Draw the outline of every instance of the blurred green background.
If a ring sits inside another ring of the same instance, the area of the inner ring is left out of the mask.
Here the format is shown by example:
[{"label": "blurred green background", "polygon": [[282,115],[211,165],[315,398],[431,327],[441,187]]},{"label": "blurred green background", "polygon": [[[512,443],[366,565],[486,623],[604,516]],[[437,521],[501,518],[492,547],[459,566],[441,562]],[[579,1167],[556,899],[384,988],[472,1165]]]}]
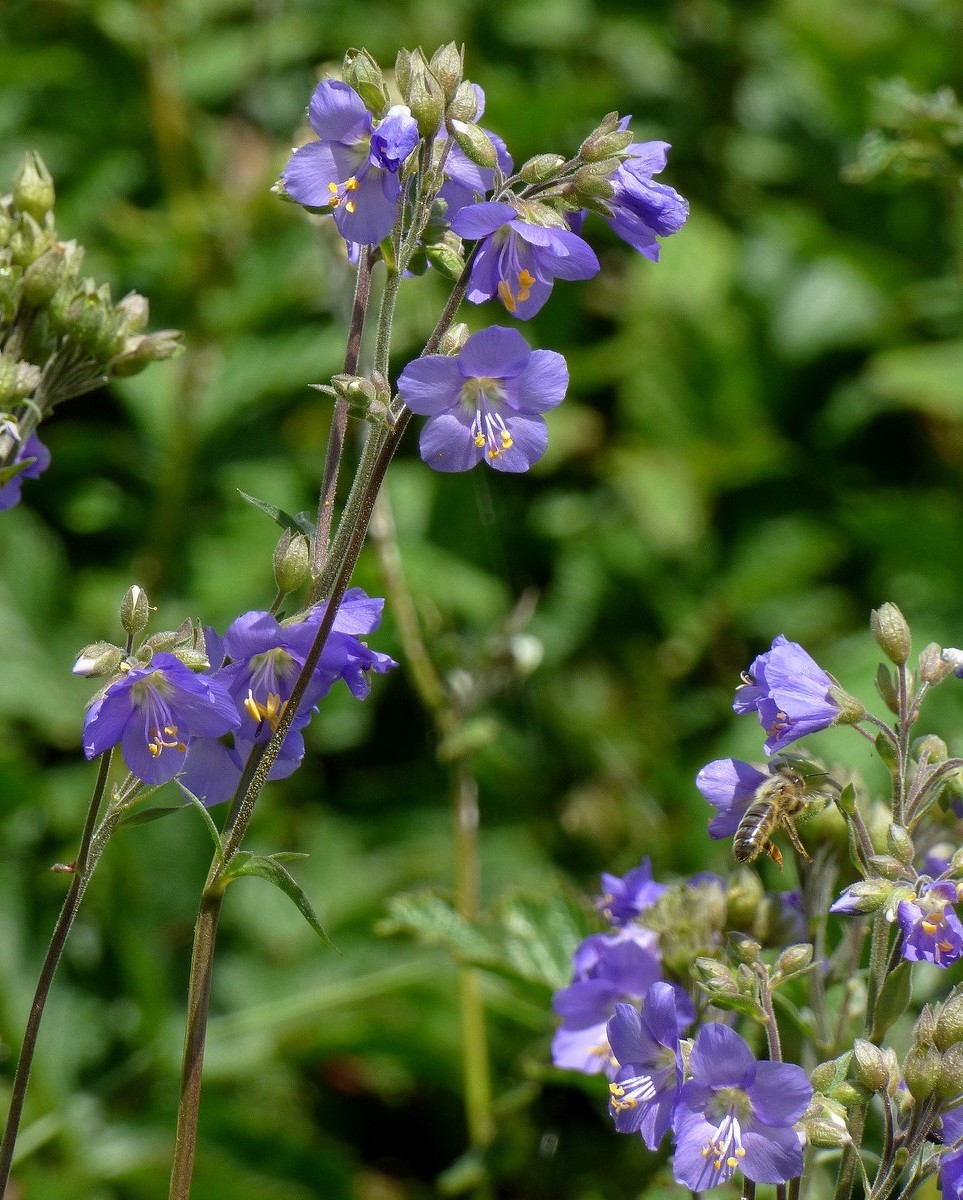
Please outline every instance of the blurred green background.
[{"label": "blurred green background", "polygon": [[[116,604],[131,581],[149,587],[161,629],[194,615],[222,629],[238,612],[270,604],[273,526],[236,494],[239,487],[293,512],[313,506],[329,411],[309,385],[339,369],[352,280],[329,230],[271,196],[320,69],[361,44],[388,68],[399,46],[466,42],[468,74],[487,91],[486,124],[504,136],[517,162],[546,150],[570,154],[606,111],[633,113],[636,134],[673,143],[665,179],[691,200],[692,218],[655,265],[634,256],[599,221],[589,228],[605,270],[587,285],[561,285],[525,335],[569,359],[571,396],[551,418],[549,455],[528,478],[430,475],[408,439],[389,481],[404,567],[436,664],[491,693],[478,710],[499,732],[472,760],[481,795],[482,904],[511,925],[519,895],[562,913],[546,953],[516,919],[516,967],[486,979],[498,1124],[489,1195],[520,1200],[603,1200],[655,1193],[659,1160],[609,1128],[602,1088],[551,1071],[549,998],[602,869],[623,872],[649,853],[660,876],[725,865],[727,846],[709,843],[693,774],[718,754],[761,755],[759,727],[730,714],[737,674],[782,631],[869,703],[877,653],[865,629],[870,606],[890,598],[909,616],[919,642],[963,643],[963,212],[958,172],[963,123],[923,113],[914,123],[895,77],[920,94],[962,85],[963,10],[957,0],[664,0],[643,5],[589,0],[335,4],[329,0],[8,0],[0,12],[0,181],[29,147],[40,151],[58,182],[57,228],[87,246],[86,272],[150,296],[153,326],[185,329],[188,355],[69,405],[44,428],[54,463],[0,525],[0,1102],[7,1085],[43,947],[66,884],[48,866],[72,857],[93,775],[77,746],[90,683],[68,674],[80,646],[117,635]],[[334,695],[309,729],[310,762],[266,795],[250,845],[309,852],[294,868],[341,953],[322,947],[286,899],[247,879],[229,895],[217,973],[195,1197],[199,1200],[398,1200],[458,1192],[464,1144],[454,967],[447,951],[377,928],[394,893],[430,887],[450,896],[454,875],[448,772],[403,669],[377,682],[365,705]],[[51,1000],[27,1107],[15,1200],[148,1200],[166,1196],[191,929],[210,844],[194,813],[117,834],[94,879]],[[445,296],[438,279],[413,281],[396,325],[397,370],[419,349]],[[512,687],[505,656],[521,628],[543,647],[539,669]],[[963,699],[949,687],[932,702],[933,726],[960,751]],[[852,735],[829,733],[818,749],[860,771],[870,752]],[[402,657],[390,609],[373,645]],[[378,560],[369,556],[356,581],[383,595]],[[466,315],[474,328],[506,319],[492,306]]]}]

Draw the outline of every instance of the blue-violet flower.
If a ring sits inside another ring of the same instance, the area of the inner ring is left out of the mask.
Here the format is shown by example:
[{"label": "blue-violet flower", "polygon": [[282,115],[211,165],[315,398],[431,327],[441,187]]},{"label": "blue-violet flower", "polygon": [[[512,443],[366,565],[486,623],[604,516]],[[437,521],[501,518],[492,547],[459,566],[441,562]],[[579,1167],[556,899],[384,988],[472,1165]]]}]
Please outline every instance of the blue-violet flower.
[{"label": "blue-violet flower", "polygon": [[541,309],[551,292],[554,279],[585,280],[598,273],[600,264],[592,248],[568,227],[549,227],[524,220],[512,205],[501,202],[483,202],[460,209],[450,226],[461,237],[481,241],[471,268],[467,297],[472,303],[481,303],[497,295],[508,312],[517,318],[528,319]]},{"label": "blue-violet flower", "polygon": [[802,737],[829,727],[840,717],[841,709],[829,693],[836,683],[800,645],[778,634],[769,650],[755,659],[745,677],[745,682],[737,689],[733,707],[739,715],[756,711],[767,736],[764,749],[770,754],[780,750]]},{"label": "blue-violet flower", "polygon": [[319,139],[296,149],[280,176],[285,190],[294,200],[310,208],[332,208],[336,225],[345,242],[366,245],[377,244],[390,232],[396,218],[401,194],[400,168],[419,141],[417,124],[406,106],[392,106],[376,127],[358,92],[341,81],[323,81],[315,88],[308,110],[310,124]]},{"label": "blue-violet flower", "polygon": [[542,457],[547,445],[547,429],[541,414],[562,402],[568,385],[568,373],[564,358],[557,351],[531,350],[517,330],[493,326],[469,337],[457,356],[427,355],[405,366],[398,380],[398,391],[413,413],[430,417],[420,433],[420,453],[426,464],[445,472],[468,470],[482,460],[500,472],[523,472]]},{"label": "blue-violet flower", "polygon": [[783,1183],[801,1174],[803,1162],[800,1140],[792,1125],[806,1112],[813,1090],[805,1072],[798,1065],[756,1060],[744,1039],[723,1024],[708,1023],[699,1030],[689,1060],[690,1079],[681,1087],[672,1124],[677,1144],[673,1166],[675,1180],[698,1192],[729,1181],[738,1169],[756,1183]]},{"label": "blue-violet flower", "polygon": [[602,872],[601,879],[603,893],[596,901],[596,908],[613,926],[621,926],[632,920],[653,903],[667,890],[667,886],[654,881],[650,861],[647,856],[639,867],[632,869],[623,878]]},{"label": "blue-violet flower", "polygon": [[31,432],[20,445],[10,465],[16,465],[28,460],[28,464],[5,482],[0,484],[0,512],[12,508],[20,501],[22,484],[25,479],[36,479],[48,468],[51,458],[49,450],[41,441],[36,432]]},{"label": "blue-violet flower", "polygon": [[[666,164],[669,144],[661,141],[629,144],[624,153],[628,156],[609,178],[616,192],[606,202],[613,214],[606,221],[620,238],[652,261],[658,261],[660,249],[656,236],[668,236],[679,231],[686,222],[689,211],[688,202],[671,187],[654,181],[652,176],[661,172]],[[623,118],[622,128],[628,124],[629,118]]]},{"label": "blue-violet flower", "polygon": [[945,969],[963,956],[963,925],[952,906],[958,901],[957,887],[951,881],[938,881],[921,886],[915,900],[900,900],[897,909],[897,920],[903,935],[901,951],[903,958],[910,962],[927,961]]}]

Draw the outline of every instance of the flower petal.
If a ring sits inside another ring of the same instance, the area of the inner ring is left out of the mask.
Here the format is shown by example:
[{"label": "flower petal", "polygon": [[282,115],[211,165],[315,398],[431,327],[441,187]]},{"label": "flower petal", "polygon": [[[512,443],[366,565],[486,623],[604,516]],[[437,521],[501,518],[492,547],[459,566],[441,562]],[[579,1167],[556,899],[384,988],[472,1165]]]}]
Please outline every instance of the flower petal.
[{"label": "flower petal", "polygon": [[747,1090],[755,1117],[766,1125],[788,1126],[800,1118],[806,1110],[813,1094],[813,1088],[804,1071],[793,1063],[762,1061],[757,1064],[755,1078]]},{"label": "flower petal", "polygon": [[802,1151],[798,1136],[792,1128],[774,1128],[754,1123],[749,1129],[743,1131],[742,1143],[746,1153],[740,1164],[746,1177],[758,1183],[783,1183],[800,1175],[803,1167]]},{"label": "flower petal", "polygon": [[472,469],[484,456],[484,448],[476,446],[470,430],[455,414],[445,412],[432,417],[421,430],[419,449],[422,459],[432,468],[445,472],[456,472]]},{"label": "flower petal", "polygon": [[539,416],[528,417],[520,415],[511,417],[510,426],[512,445],[509,449],[501,451],[494,459],[485,455],[485,460],[494,470],[506,473],[518,473],[526,471],[543,456],[547,447],[548,433],[544,420]]},{"label": "flower petal", "polygon": [[501,379],[513,379],[524,372],[533,353],[522,334],[511,327],[491,326],[469,337],[456,359],[463,377],[485,377]]},{"label": "flower petal", "polygon": [[340,81],[327,80],[319,83],[312,94],[308,112],[310,124],[319,138],[329,141],[348,142],[357,141],[372,129],[372,119],[360,95],[349,85]]},{"label": "flower petal", "polygon": [[452,220],[451,227],[456,234],[470,240],[475,240],[488,236],[515,218],[516,214],[511,205],[498,202],[481,202],[461,209]]},{"label": "flower petal", "polygon": [[555,407],[565,398],[569,382],[569,371],[563,355],[554,351],[544,350],[534,350],[523,373],[513,382],[512,395],[519,409],[535,413],[543,412]]},{"label": "flower petal", "polygon": [[464,382],[464,376],[455,358],[442,355],[427,355],[408,364],[400,374],[397,385],[399,394],[411,411],[419,415],[432,416],[451,408],[458,403],[460,390]]},{"label": "flower petal", "polygon": [[690,1068],[694,1081],[711,1087],[744,1086],[753,1076],[757,1063],[748,1045],[742,1037],[726,1026],[716,1022],[711,1022],[702,1026],[695,1040],[690,1059]]}]

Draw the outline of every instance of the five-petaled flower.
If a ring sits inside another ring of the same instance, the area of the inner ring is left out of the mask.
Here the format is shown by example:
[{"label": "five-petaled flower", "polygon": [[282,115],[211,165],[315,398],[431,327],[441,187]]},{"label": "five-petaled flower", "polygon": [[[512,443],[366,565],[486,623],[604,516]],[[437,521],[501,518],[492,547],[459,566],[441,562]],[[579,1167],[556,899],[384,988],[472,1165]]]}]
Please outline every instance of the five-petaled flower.
[{"label": "five-petaled flower", "polygon": [[829,693],[836,683],[800,645],[778,634],[769,650],[755,659],[745,677],[745,682],[737,689],[733,707],[739,715],[756,711],[767,736],[765,748],[768,754],[775,753],[802,737],[832,725],[841,716],[841,709]]},{"label": "five-petaled flower", "polygon": [[89,760],[119,743],[127,769],[146,783],[154,785],[166,782],[183,769],[186,753],[194,738],[216,738],[238,728],[241,720],[225,685],[211,677],[194,673],[171,653],[156,653],[148,666],[130,668],[95,698],[86,712],[82,745]]},{"label": "five-petaled flower", "polygon": [[621,1066],[610,1086],[610,1113],[620,1133],[639,1133],[649,1149],[656,1150],[671,1125],[675,1103],[682,1081],[682,1069],[679,1051],[679,1036],[695,1017],[691,1003],[681,990],[661,980],[653,984],[642,1000],[641,1012],[632,1005],[619,1003],[606,1029],[612,1054]]},{"label": "five-petaled flower", "polygon": [[375,245],[390,233],[398,211],[401,193],[400,168],[419,141],[417,124],[406,106],[393,106],[376,127],[359,93],[341,81],[323,81],[315,88],[308,110],[310,125],[319,138],[295,150],[280,178],[288,195],[308,208],[331,208],[340,234],[350,244]]},{"label": "five-petaled flower", "polygon": [[689,1058],[690,1079],[680,1089],[672,1125],[677,1144],[673,1164],[675,1180],[698,1192],[729,1181],[738,1169],[756,1183],[783,1183],[801,1174],[803,1162],[800,1140],[793,1126],[808,1108],[813,1089],[803,1069],[794,1064],[756,1060],[744,1039],[723,1024],[709,1023],[700,1028]]},{"label": "five-petaled flower", "polygon": [[955,884],[947,880],[925,884],[920,887],[914,900],[901,900],[897,907],[896,917],[903,935],[901,951],[903,958],[910,962],[927,961],[945,969],[963,956],[963,926],[953,907],[959,898]]},{"label": "five-petaled flower", "polygon": [[554,279],[581,280],[593,277],[600,269],[599,261],[590,246],[567,226],[547,226],[524,220],[510,203],[489,201],[463,207],[454,217],[450,227],[461,237],[481,241],[472,264],[467,295],[469,302],[481,303],[497,295],[508,312],[519,319],[527,319],[539,311],[550,295]]},{"label": "five-petaled flower", "polygon": [[19,446],[10,466],[26,462],[26,466],[0,485],[0,512],[11,508],[20,502],[22,485],[24,479],[36,479],[46,470],[50,462],[50,452],[35,432],[31,432]]},{"label": "five-petaled flower", "polygon": [[650,860],[647,856],[639,867],[632,869],[623,878],[602,872],[601,879],[603,893],[596,901],[596,907],[611,924],[618,927],[635,918],[668,890],[666,885],[654,882]]},{"label": "five-petaled flower", "polygon": [[517,473],[524,471],[541,458],[547,446],[547,429],[541,413],[558,405],[565,396],[569,376],[563,356],[551,350],[532,350],[516,330],[494,326],[469,337],[457,356],[427,355],[407,365],[398,379],[398,393],[414,413],[431,417],[421,431],[420,452],[426,464],[445,472],[469,470],[482,460],[498,471]]}]

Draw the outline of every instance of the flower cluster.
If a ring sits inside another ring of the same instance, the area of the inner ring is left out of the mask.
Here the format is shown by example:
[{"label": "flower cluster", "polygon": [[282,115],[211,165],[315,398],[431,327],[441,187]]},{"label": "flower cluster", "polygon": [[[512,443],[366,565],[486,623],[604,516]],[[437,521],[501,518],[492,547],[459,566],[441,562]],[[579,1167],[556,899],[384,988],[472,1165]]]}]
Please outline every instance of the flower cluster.
[{"label": "flower cluster", "polygon": [[[120,672],[90,704],[84,723],[84,751],[88,760],[119,744],[128,769],[147,784],[160,784],[178,776],[189,791],[209,805],[232,797],[253,747],[268,740],[277,729],[324,615],[325,605],[317,605],[302,618],[283,624],[267,612],[249,612],[235,619],[222,639],[210,629],[203,640],[210,668],[196,674],[173,653],[155,652],[145,666],[120,663]],[[388,656],[369,649],[359,637],[377,629],[384,601],[368,597],[360,588],[345,594],[327,641],[268,778],[283,778],[298,768],[304,755],[303,730],[320,701],[341,678],[358,699],[368,694],[368,672],[384,673],[397,664]],[[74,670],[87,674],[88,656],[82,656]]]},{"label": "flower cluster", "polygon": [[[311,97],[307,118],[316,138],[295,150],[281,174],[276,190],[314,212],[331,214],[354,262],[362,245],[391,259],[397,272],[434,267],[459,280],[466,298],[477,305],[496,298],[513,318],[528,319],[544,307],[556,279],[587,280],[599,272],[599,259],[580,233],[590,212],[598,212],[618,236],[650,260],[659,259],[659,239],[679,231],[688,217],[688,204],[674,189],[653,179],[667,165],[667,142],[634,143],[627,119],[609,115],[570,161],[548,154],[529,161],[512,177],[512,158],[500,136],[478,125],[486,102],[481,88],[463,77],[460,51],[453,44],[440,48],[429,62],[420,51],[401,53],[395,68],[401,103],[392,104],[380,69],[366,53],[352,51],[344,62],[344,81],[322,80]],[[465,471],[482,462],[507,474],[525,471],[543,456],[548,437],[542,414],[563,400],[569,376],[560,354],[529,350],[520,335],[498,326],[472,338],[450,362],[444,354],[431,354],[405,367],[398,381],[399,400],[413,413],[430,417],[419,440],[422,459],[441,472]],[[463,241],[475,244],[466,260]]]}]

